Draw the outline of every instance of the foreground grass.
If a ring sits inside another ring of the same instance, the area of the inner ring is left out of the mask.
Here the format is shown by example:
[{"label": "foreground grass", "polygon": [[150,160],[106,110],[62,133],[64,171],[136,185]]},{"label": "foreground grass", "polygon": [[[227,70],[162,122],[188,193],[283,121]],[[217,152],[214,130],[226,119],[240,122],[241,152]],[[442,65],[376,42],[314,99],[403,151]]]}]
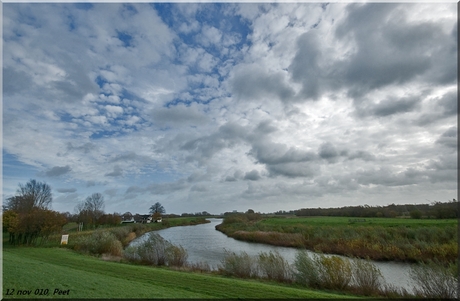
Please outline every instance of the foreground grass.
[{"label": "foreground grass", "polygon": [[[175,271],[164,268],[157,268],[104,261],[97,258],[80,254],[64,248],[11,248],[3,250],[3,298],[142,298],[261,298],[265,299],[276,298],[336,298],[340,299],[355,297],[345,295],[309,290],[276,283],[237,279],[214,275],[209,275]],[[45,296],[35,295],[36,292],[46,292],[46,288],[49,294]],[[18,291],[28,291],[29,295],[17,295]],[[58,292],[66,294],[59,296]]]},{"label": "foreground grass", "polygon": [[265,218],[256,214],[235,214],[225,218],[222,224],[215,226],[218,230],[233,238],[246,241],[264,243],[281,246],[303,248],[319,252],[386,261],[397,261],[426,262],[433,260],[446,264],[453,263],[458,255],[458,223],[456,219],[441,220],[390,218],[365,218],[331,217]]}]

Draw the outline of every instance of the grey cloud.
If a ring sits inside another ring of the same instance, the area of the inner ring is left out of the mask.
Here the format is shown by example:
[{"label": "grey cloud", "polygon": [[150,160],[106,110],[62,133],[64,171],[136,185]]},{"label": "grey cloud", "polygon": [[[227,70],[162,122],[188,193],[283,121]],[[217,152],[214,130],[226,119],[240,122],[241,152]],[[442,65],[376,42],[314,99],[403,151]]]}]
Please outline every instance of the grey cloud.
[{"label": "grey cloud", "polygon": [[319,147],[319,151],[318,152],[320,157],[327,160],[332,161],[337,157],[339,156],[339,154],[333,144],[329,142],[325,142]]},{"label": "grey cloud", "polygon": [[45,172],[45,175],[51,177],[55,177],[63,175],[71,171],[71,169],[69,165],[61,167],[57,166],[56,166],[49,170]]},{"label": "grey cloud", "polygon": [[243,177],[243,173],[239,170],[237,170],[237,172],[236,170],[232,176],[229,176],[231,175],[226,176],[224,181],[227,182],[233,182],[237,181]]},{"label": "grey cloud", "polygon": [[57,189],[56,188],[57,192],[62,193],[73,193],[77,191],[77,189],[73,188],[60,188],[62,189]]},{"label": "grey cloud", "polygon": [[311,161],[316,159],[317,157],[315,153],[308,151],[299,150],[292,147],[288,149],[286,145],[284,144],[268,142],[269,141],[258,141],[254,143],[253,142],[253,146],[249,154],[258,160],[259,163],[266,164],[276,164],[294,162],[298,162]]},{"label": "grey cloud", "polygon": [[[399,43],[392,37],[396,34],[407,35],[413,30],[408,31],[407,27],[412,29],[415,25],[404,22],[406,26],[401,26],[401,19],[393,15],[397,6],[389,4],[359,4],[347,6],[348,16],[342,23],[338,24],[336,34],[337,38],[350,37],[356,42],[357,52],[350,56],[350,59],[341,66],[347,84],[356,85],[353,94],[358,95],[367,91],[394,83],[403,83],[427,71],[430,66],[430,55],[426,53],[432,49],[430,35],[422,35],[415,37],[411,44],[404,40]],[[400,51],[401,47],[405,47],[405,51]]]},{"label": "grey cloud", "polygon": [[323,75],[323,71],[319,67],[318,63],[321,53],[318,47],[319,42],[317,36],[316,31],[312,30],[300,36],[297,41],[297,45],[298,49],[294,58],[289,68],[292,78],[296,82],[302,83],[302,89],[299,95],[303,98],[316,100],[319,96]]},{"label": "grey cloud", "polygon": [[357,107],[357,111],[358,115],[363,116],[372,116],[383,117],[395,114],[398,114],[412,111],[417,108],[420,102],[420,98],[416,97],[409,97],[398,99],[391,97],[376,103],[371,102],[370,100],[361,102]]},{"label": "grey cloud", "polygon": [[161,195],[180,191],[181,190],[187,189],[191,186],[186,180],[182,179],[175,182],[161,183],[153,183],[148,185],[144,187],[136,186],[137,185],[131,186],[126,190],[125,195],[130,195],[135,197],[139,194],[149,193],[153,195]]},{"label": "grey cloud", "polygon": [[86,182],[86,187],[91,187],[96,185],[96,182],[94,181],[90,181],[92,180]]},{"label": "grey cloud", "polygon": [[151,159],[147,156],[142,156],[138,155],[134,152],[130,152],[126,153],[117,155],[113,158],[109,160],[110,163],[122,161],[122,162],[131,161],[139,161],[144,162],[149,160]]},{"label": "grey cloud", "polygon": [[458,105],[457,92],[453,91],[445,94],[443,96],[436,100],[436,107],[437,109],[421,115],[414,122],[419,126],[426,126],[437,121],[454,116],[458,115]]},{"label": "grey cloud", "polygon": [[85,154],[88,153],[97,148],[95,144],[90,142],[84,144],[79,146],[75,146],[70,142],[68,142],[67,145],[67,150],[70,151],[81,151],[85,153]]},{"label": "grey cloud", "polygon": [[457,149],[458,145],[458,138],[457,127],[451,127],[439,137],[436,141],[436,143],[446,146],[450,148]]},{"label": "grey cloud", "polygon": [[457,115],[458,113],[458,99],[457,94],[458,92],[454,91],[456,92],[449,92],[442,96],[438,103],[443,109],[443,115],[446,116],[450,116]]},{"label": "grey cloud", "polygon": [[365,161],[373,161],[376,159],[375,155],[372,154],[366,151],[353,151],[355,152],[347,153],[346,156],[347,156],[349,160],[361,159]]},{"label": "grey cloud", "polygon": [[195,106],[190,106],[188,107],[182,104],[174,106],[170,106],[169,108],[159,108],[154,110],[152,114],[153,120],[154,122],[164,126],[185,125],[198,125],[206,123],[209,118]]},{"label": "grey cloud", "polygon": [[210,135],[190,140],[183,143],[179,149],[194,152],[186,159],[189,161],[197,161],[201,163],[204,163],[216,153],[225,148],[230,148],[243,141],[242,139],[247,135],[247,130],[242,126],[232,123],[227,123],[219,128],[218,131]]},{"label": "grey cloud", "polygon": [[292,178],[301,177],[313,177],[320,174],[319,166],[315,164],[308,162],[290,162],[288,163],[276,164],[270,165],[266,165],[271,177],[272,176],[276,176],[280,175]]},{"label": "grey cloud", "polygon": [[246,65],[237,67],[234,76],[231,81],[231,85],[233,93],[240,97],[251,100],[266,97],[270,99],[275,96],[279,99],[284,100],[288,100],[294,96],[294,91],[285,81],[281,72],[279,72],[268,74],[267,71],[260,67],[255,65]]},{"label": "grey cloud", "polygon": [[117,193],[118,189],[116,188],[111,188],[113,189],[108,189],[104,191],[104,193],[112,197],[115,197],[113,196],[117,195]]},{"label": "grey cloud", "polygon": [[30,76],[26,73],[24,71],[16,70],[11,67],[5,67],[3,70],[3,93],[8,94],[13,94],[26,91],[32,84],[32,80]]},{"label": "grey cloud", "polygon": [[233,176],[226,176],[225,180],[223,181],[228,182],[233,182],[237,181],[237,178]]},{"label": "grey cloud", "polygon": [[123,171],[121,167],[119,166],[115,166],[113,169],[113,171],[105,174],[105,176],[116,177],[121,176],[123,175]]},{"label": "grey cloud", "polygon": [[260,176],[258,171],[257,170],[253,170],[251,171],[246,173],[244,177],[245,180],[256,181],[262,178],[260,177],[262,176]]},{"label": "grey cloud", "polygon": [[208,191],[208,187],[207,189],[206,185],[200,184],[195,184],[197,185],[193,185],[190,189],[190,191],[197,192],[204,192]]},{"label": "grey cloud", "polygon": [[371,185],[369,184],[388,186],[403,186],[416,184],[419,182],[415,176],[420,174],[414,172],[416,170],[411,169],[401,173],[394,173],[388,168],[383,167],[378,169],[371,169],[363,171],[358,171],[355,176],[357,182],[362,185]]}]

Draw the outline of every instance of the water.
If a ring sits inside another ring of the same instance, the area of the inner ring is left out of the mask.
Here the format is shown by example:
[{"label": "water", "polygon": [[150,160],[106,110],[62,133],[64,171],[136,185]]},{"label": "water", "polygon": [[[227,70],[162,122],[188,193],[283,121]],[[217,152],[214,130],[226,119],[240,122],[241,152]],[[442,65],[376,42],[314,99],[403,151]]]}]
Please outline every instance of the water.
[{"label": "water", "polygon": [[[207,262],[213,269],[217,269],[225,255],[225,250],[232,252],[238,253],[243,251],[252,256],[256,256],[261,252],[278,251],[289,263],[293,263],[298,250],[293,248],[273,246],[264,244],[239,241],[229,237],[215,229],[216,225],[221,223],[223,219],[210,219],[210,223],[192,226],[188,226],[174,227],[156,231],[161,236],[175,245],[180,245],[188,251],[188,261],[192,263],[199,262]],[[379,268],[386,283],[397,287],[401,287],[411,292],[414,285],[411,281],[408,275],[410,268],[410,264],[405,263],[387,262],[372,262]],[[142,240],[146,235],[134,240],[133,244]],[[310,255],[316,254],[308,251]]]}]

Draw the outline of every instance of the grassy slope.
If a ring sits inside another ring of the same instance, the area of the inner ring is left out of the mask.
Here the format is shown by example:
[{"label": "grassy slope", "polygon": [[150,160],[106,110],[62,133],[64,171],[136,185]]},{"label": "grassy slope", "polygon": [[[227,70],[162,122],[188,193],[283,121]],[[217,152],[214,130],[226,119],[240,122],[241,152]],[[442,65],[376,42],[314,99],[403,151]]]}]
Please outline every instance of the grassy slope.
[{"label": "grassy slope", "polygon": [[[281,284],[235,279],[217,276],[174,271],[166,269],[103,261],[96,258],[79,254],[64,248],[9,248],[3,250],[3,297],[25,297],[16,295],[16,290],[31,290],[31,298],[39,297],[34,295],[35,288],[49,289],[50,293],[46,298],[51,298],[55,289],[70,290],[70,294],[66,296],[53,296],[59,298],[265,298],[344,298],[345,296],[286,286]],[[6,289],[15,289],[14,296],[5,296]]]}]

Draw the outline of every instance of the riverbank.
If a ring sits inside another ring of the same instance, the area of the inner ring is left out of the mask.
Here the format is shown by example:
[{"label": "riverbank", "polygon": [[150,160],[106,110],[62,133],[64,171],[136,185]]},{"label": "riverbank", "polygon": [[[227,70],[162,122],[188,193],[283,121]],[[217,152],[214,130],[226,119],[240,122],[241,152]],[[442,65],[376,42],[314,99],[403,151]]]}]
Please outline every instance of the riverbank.
[{"label": "riverbank", "polygon": [[174,271],[170,269],[104,261],[95,257],[84,255],[65,248],[42,248],[18,247],[3,250],[3,299],[18,298],[67,298],[71,299],[86,298],[114,298],[118,299],[145,298],[221,298],[226,299],[249,298],[260,298],[269,299],[273,298],[332,299],[357,298],[355,296],[300,288],[273,282],[235,279],[217,275]]},{"label": "riverbank", "polygon": [[[81,231],[77,231],[78,227],[76,223],[70,223],[64,226],[62,231],[58,234],[51,235],[44,241],[38,241],[36,246],[45,247],[56,247],[60,246],[61,238],[63,234],[69,235],[68,242],[64,247],[73,249],[76,247],[75,243],[91,236],[96,232],[112,232],[121,243],[121,247],[125,247],[134,239],[141,236],[147,232],[156,231],[173,227],[186,226],[191,226],[209,223],[210,221],[203,217],[178,217],[176,218],[164,218],[162,223],[147,223],[149,224],[133,223],[121,224],[114,227],[102,227],[95,229]],[[3,243],[3,247],[11,247],[4,232]]]},{"label": "riverbank", "polygon": [[226,217],[221,224],[215,228],[231,238],[249,242],[255,242],[287,247],[302,248],[317,252],[363,258],[367,258],[378,261],[428,262],[434,260],[443,264],[450,264],[455,262],[458,255],[457,220],[420,220],[389,218],[376,218],[354,219],[339,217],[320,217],[264,218],[256,214],[235,214]]}]

